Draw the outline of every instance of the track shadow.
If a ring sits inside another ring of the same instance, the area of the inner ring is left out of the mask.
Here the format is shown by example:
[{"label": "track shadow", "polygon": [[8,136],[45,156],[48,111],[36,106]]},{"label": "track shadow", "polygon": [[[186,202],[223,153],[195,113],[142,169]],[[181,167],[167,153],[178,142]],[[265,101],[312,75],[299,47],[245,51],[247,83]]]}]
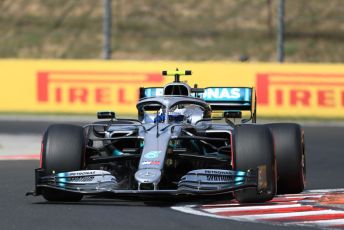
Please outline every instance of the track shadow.
[{"label": "track shadow", "polygon": [[89,196],[78,202],[53,202],[47,201],[33,202],[33,204],[40,205],[60,205],[95,206],[126,206],[145,207],[149,206],[154,207],[167,207],[174,206],[180,204],[200,204],[218,201],[225,200],[227,201],[233,199],[233,196],[226,194],[228,195],[206,196],[185,196],[177,197],[173,196],[153,197],[114,197],[112,196],[104,197]]}]

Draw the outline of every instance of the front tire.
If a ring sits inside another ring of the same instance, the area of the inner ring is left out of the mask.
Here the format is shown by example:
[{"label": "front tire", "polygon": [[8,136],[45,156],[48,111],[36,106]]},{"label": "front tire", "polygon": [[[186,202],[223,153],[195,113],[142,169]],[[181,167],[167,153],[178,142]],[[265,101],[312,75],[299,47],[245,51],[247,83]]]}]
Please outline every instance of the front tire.
[{"label": "front tire", "polygon": [[235,128],[233,134],[233,169],[235,170],[246,171],[250,169],[257,169],[258,166],[266,166],[266,174],[267,184],[266,189],[263,193],[259,194],[256,188],[249,188],[240,190],[234,192],[235,199],[241,203],[255,203],[269,201],[276,195],[276,161],[274,151],[273,137],[269,128],[263,125],[242,125]]},{"label": "front tire", "polygon": [[305,179],[306,171],[305,158],[304,135],[300,125],[292,123],[277,123],[273,124],[268,125],[271,130],[274,137],[276,152],[278,183],[277,190],[278,194],[299,193],[303,191],[305,186]]},{"label": "front tire", "polygon": [[[42,167],[48,174],[71,171],[75,171],[83,169],[84,165],[84,161],[85,139],[83,127],[73,125],[57,124],[55,125],[51,125],[44,134],[42,145]],[[42,194],[45,199],[49,201],[60,201],[75,202],[81,200],[83,196],[79,194],[75,193],[55,190],[47,188],[42,188]]]}]

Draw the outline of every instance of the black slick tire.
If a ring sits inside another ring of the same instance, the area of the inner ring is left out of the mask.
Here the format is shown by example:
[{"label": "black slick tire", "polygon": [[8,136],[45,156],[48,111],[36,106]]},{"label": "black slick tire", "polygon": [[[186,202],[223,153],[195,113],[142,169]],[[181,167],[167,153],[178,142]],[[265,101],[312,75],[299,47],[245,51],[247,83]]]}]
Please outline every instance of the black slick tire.
[{"label": "black slick tire", "polygon": [[262,166],[266,167],[266,189],[261,193],[258,192],[256,188],[250,188],[239,190],[234,192],[235,199],[241,203],[258,203],[271,200],[276,195],[276,163],[274,151],[273,137],[269,128],[263,125],[242,125],[235,128],[233,134],[233,169],[235,170],[246,171],[250,169],[256,169],[258,166]]},{"label": "black slick tire", "polygon": [[300,125],[292,123],[277,123],[273,124],[268,125],[271,130],[274,137],[276,153],[277,169],[278,178],[277,189],[278,194],[299,193],[303,191],[305,187],[306,169],[305,158],[304,135],[303,131],[300,126]]},{"label": "black slick tire", "polygon": [[[81,170],[84,166],[84,160],[85,142],[84,131],[82,127],[73,125],[58,124],[54,125],[51,125],[44,134],[42,145],[42,167],[49,174],[54,173]],[[82,195],[76,193],[61,191],[46,188],[42,189],[42,194],[45,199],[49,201],[62,202],[74,202],[82,200]]]}]

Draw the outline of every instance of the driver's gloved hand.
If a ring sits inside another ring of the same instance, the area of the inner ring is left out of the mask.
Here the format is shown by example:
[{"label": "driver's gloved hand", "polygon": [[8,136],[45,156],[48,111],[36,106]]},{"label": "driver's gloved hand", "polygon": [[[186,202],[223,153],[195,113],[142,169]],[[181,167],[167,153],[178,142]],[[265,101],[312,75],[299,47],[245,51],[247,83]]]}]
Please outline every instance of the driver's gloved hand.
[{"label": "driver's gloved hand", "polygon": [[166,114],[162,113],[155,118],[154,119],[154,123],[161,123],[165,121],[165,115]]}]

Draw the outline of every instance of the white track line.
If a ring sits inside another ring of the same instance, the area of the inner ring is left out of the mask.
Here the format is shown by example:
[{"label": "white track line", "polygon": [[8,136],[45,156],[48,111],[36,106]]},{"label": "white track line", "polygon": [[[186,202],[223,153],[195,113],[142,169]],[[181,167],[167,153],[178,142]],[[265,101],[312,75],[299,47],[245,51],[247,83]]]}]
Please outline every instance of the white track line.
[{"label": "white track line", "polygon": [[[276,201],[276,203],[284,203],[288,202],[293,203],[301,201],[299,199],[320,198],[325,194],[323,193],[321,194],[309,194],[311,195],[303,194],[293,194],[281,195],[274,197],[277,199],[287,199],[284,201]],[[236,203],[216,203],[214,204],[208,204],[200,206],[202,207],[223,207],[238,206],[242,206],[242,204]],[[292,200],[294,199],[298,199],[298,200]],[[273,202],[274,202],[274,200],[270,201]]]},{"label": "white track line", "polygon": [[[313,205],[306,205],[303,203],[309,202],[311,203],[327,193],[338,192],[344,192],[344,188],[337,189],[321,189],[304,191],[302,194],[288,194],[276,196],[277,199],[286,199],[286,201],[278,201],[270,203],[251,205],[250,206],[237,203],[225,203],[205,204],[203,205],[199,204],[179,206],[170,207],[175,210],[190,214],[202,216],[206,216],[214,218],[248,222],[260,222],[288,226],[310,226],[324,228],[329,228],[344,225],[344,218],[328,220],[316,220],[284,222],[277,223],[272,220],[287,217],[292,217],[305,216],[305,220],[307,216],[319,216],[319,218],[327,214],[344,214],[344,210],[336,210],[330,209],[320,210],[282,213],[256,214],[244,215],[232,216],[228,212],[229,216],[221,215],[217,215],[223,212],[252,211],[257,210],[257,212],[264,210],[272,210],[279,208],[286,208],[286,212],[288,208],[307,207],[313,207]],[[297,199],[296,202],[303,202],[295,204],[293,199]]]},{"label": "white track line", "polygon": [[234,207],[216,208],[207,208],[202,210],[210,213],[214,213],[232,211],[243,211],[248,210],[246,211],[259,210],[264,210],[282,208],[286,208],[301,207],[301,204],[292,204],[288,205],[265,205],[247,206]]},{"label": "white track line", "polygon": [[326,220],[310,221],[304,221],[300,222],[286,223],[286,225],[295,225],[312,226],[329,227],[337,225],[344,225],[344,220],[343,218],[341,219]]},{"label": "white track line", "polygon": [[199,210],[194,209],[194,206],[196,205],[187,205],[185,206],[176,206],[170,207],[174,210],[190,214],[194,215],[203,216],[211,217],[221,219],[231,219],[231,218],[224,216],[220,216],[213,214],[203,212]]},{"label": "white track line", "polygon": [[313,211],[293,212],[283,213],[263,214],[259,214],[247,215],[237,216],[237,219],[251,219],[258,220],[263,219],[266,221],[272,220],[276,218],[292,217],[307,216],[319,215],[320,218],[322,216],[320,215],[333,214],[344,214],[344,211],[328,210],[320,210],[318,211]]},{"label": "white track line", "polygon": [[[224,204],[212,204],[202,205],[199,207],[203,209],[205,208],[209,208],[226,207],[243,207],[243,205],[238,203],[228,204],[222,203]],[[287,200],[283,201],[278,201],[274,202],[274,201],[271,203],[269,203],[265,206],[272,205],[270,206],[280,205],[295,204],[301,201],[299,200]],[[307,200],[309,201],[313,201],[314,203],[314,200]],[[249,207],[253,207],[255,206],[251,206]],[[248,206],[247,204],[246,206]]]},{"label": "white track line", "polygon": [[307,190],[302,193],[299,194],[310,193],[321,193],[336,192],[344,192],[344,188],[338,188],[334,189],[319,189],[311,190]]},{"label": "white track line", "polygon": [[304,195],[304,194],[301,196],[302,195],[298,196],[288,196],[276,197],[277,198],[281,198],[292,199],[296,199],[305,198],[303,199],[310,198],[319,198],[323,196],[325,194],[317,195]]},{"label": "white track line", "polygon": [[241,204],[237,203],[231,203],[233,204],[227,203],[228,204],[222,203],[224,204],[213,204],[203,205],[200,207],[228,207],[226,206],[230,207],[241,206]]}]

